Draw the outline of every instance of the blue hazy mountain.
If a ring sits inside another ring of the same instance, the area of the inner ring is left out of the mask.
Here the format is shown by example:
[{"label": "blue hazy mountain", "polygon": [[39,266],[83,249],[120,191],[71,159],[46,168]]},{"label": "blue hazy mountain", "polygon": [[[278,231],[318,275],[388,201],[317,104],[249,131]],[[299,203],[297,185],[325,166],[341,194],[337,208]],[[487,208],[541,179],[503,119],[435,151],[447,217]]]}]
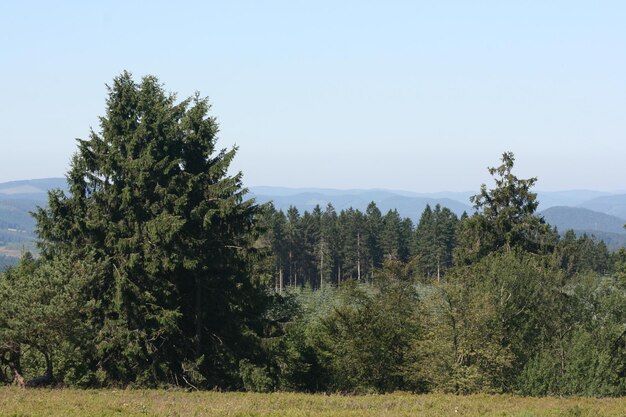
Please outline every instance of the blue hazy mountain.
[{"label": "blue hazy mountain", "polygon": [[610,250],[615,250],[621,247],[626,247],[626,229],[623,228],[625,221],[615,216],[579,207],[571,207],[557,206],[545,210],[539,213],[550,224],[556,227],[561,234],[568,230],[574,230],[578,236],[586,234],[604,242]]},{"label": "blue hazy mountain", "polygon": [[622,221],[626,221],[626,194],[619,194],[615,195],[610,195],[602,196],[583,202],[578,206],[585,208],[619,217]]},{"label": "blue hazy mountain", "polygon": [[[369,203],[374,201],[383,213],[396,208],[401,216],[417,221],[428,203],[432,208],[437,204],[447,207],[458,215],[465,211],[470,215],[473,211],[469,199],[476,191],[422,193],[399,190],[377,189],[358,189],[296,188],[261,186],[251,187],[248,196],[260,203],[272,201],[277,209],[287,210],[291,206],[297,207],[300,212],[311,211],[318,204],[323,210],[330,202],[338,212],[351,207],[364,211]],[[565,191],[538,192],[541,213],[549,223],[555,225],[561,232],[571,228],[579,233],[593,234],[614,245],[618,242],[625,242],[626,231],[620,227],[626,222],[626,194],[612,194],[590,190],[571,190]],[[30,213],[38,206],[45,206],[47,202],[47,192],[52,189],[61,189],[68,192],[65,178],[47,178],[41,179],[16,181],[0,183],[0,246],[32,243],[34,239],[35,222]]]},{"label": "blue hazy mountain", "polygon": [[57,188],[67,190],[67,184],[65,178],[45,178],[47,179],[24,180],[0,183],[0,247],[10,247],[14,249],[34,249],[35,233],[35,221],[30,213],[40,206],[45,206],[48,198],[48,191]]},{"label": "blue hazy mountain", "polygon": [[469,213],[472,209],[469,205],[450,198],[436,198],[419,196],[415,193],[383,190],[339,190],[317,189],[275,189],[271,187],[250,187],[250,196],[255,198],[258,203],[272,202],[277,209],[285,211],[291,206],[296,207],[300,212],[311,211],[318,205],[324,210],[328,204],[332,204],[337,212],[352,207],[364,211],[370,202],[374,201],[383,214],[390,210],[396,209],[401,216],[410,218],[416,222],[428,203],[432,208],[437,204],[447,207],[459,216],[465,211]]},{"label": "blue hazy mountain", "polygon": [[65,178],[47,178],[45,179],[23,180],[0,183],[0,200],[12,200],[17,199],[26,201],[31,200],[46,202],[48,191],[54,189],[61,189],[67,192],[67,183]]},{"label": "blue hazy mountain", "polygon": [[573,207],[578,206],[590,200],[600,197],[612,195],[610,193],[590,190],[569,190],[565,191],[538,191],[539,210],[544,210],[551,207],[560,206],[569,206]]},{"label": "blue hazy mountain", "polygon": [[626,231],[623,227],[625,222],[624,220],[615,216],[579,207],[571,207],[557,206],[545,210],[539,213],[550,224],[557,227],[561,233],[569,229],[577,231],[618,233],[626,235]]}]

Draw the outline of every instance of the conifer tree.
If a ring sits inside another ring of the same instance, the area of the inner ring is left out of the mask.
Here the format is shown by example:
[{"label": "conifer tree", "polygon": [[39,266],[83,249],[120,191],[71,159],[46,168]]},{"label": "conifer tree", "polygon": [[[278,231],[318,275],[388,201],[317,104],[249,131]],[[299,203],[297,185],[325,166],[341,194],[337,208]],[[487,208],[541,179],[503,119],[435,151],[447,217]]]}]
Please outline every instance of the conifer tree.
[{"label": "conifer tree", "polygon": [[452,263],[452,254],[456,241],[455,237],[458,220],[455,214],[450,210],[437,204],[433,211],[428,204],[421,217],[416,230],[416,250],[419,260],[420,268],[426,277],[436,276],[439,281],[445,269],[449,268]]},{"label": "conifer tree", "polygon": [[378,268],[382,267],[384,256],[384,251],[382,247],[383,220],[381,212],[375,203],[372,200],[367,207],[365,215],[366,215],[366,223],[367,227],[366,234],[366,239],[365,239],[367,250],[370,256],[371,262],[370,268]]},{"label": "conifer tree", "polygon": [[536,216],[535,212],[539,204],[536,193],[531,191],[537,180],[536,178],[520,179],[512,173],[515,158],[512,152],[505,152],[502,156],[500,166],[488,168],[489,173],[494,177],[495,188],[489,190],[484,183],[479,193],[470,199],[474,204],[475,214],[461,223],[457,237],[460,244],[456,252],[457,260],[461,263],[471,263],[494,251],[501,250],[510,252],[515,246],[529,252],[545,254],[549,252],[556,243],[557,237],[540,217]]},{"label": "conifer tree", "polygon": [[338,267],[340,260],[339,256],[340,244],[337,227],[337,214],[333,206],[329,203],[322,215],[321,219],[320,232],[321,236],[320,249],[321,254],[325,254],[325,260],[321,266],[321,276],[320,287],[322,287],[326,281],[331,282],[336,281]]},{"label": "conifer tree", "polygon": [[94,361],[104,382],[155,385],[162,383],[229,385],[235,382],[239,355],[247,339],[243,336],[258,295],[246,272],[245,254],[251,243],[250,234],[255,207],[251,201],[244,201],[240,173],[229,177],[227,171],[237,149],[217,149],[217,122],[209,114],[209,102],[197,94],[179,102],[151,75],[136,83],[128,72],[124,72],[109,85],[105,116],[100,118],[100,133],[92,130],[88,139],[80,140],[67,177],[70,195],[54,190],[49,197],[49,208],[39,209],[36,215],[43,256],[50,259],[66,253],[78,256],[87,252],[103,272],[87,286],[85,317],[98,332],[93,336]]}]

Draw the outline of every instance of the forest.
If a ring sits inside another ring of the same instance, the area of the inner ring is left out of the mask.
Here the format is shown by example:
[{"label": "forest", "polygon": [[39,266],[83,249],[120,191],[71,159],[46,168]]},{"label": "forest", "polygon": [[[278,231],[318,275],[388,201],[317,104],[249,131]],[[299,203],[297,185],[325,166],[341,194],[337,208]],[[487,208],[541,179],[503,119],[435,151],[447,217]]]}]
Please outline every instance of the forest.
[{"label": "forest", "polygon": [[613,252],[590,236],[558,231],[537,215],[536,178],[522,179],[515,176],[513,152],[504,152],[499,163],[489,169],[494,185],[481,185],[472,200],[474,211],[458,217],[444,206],[427,207],[416,224],[392,210],[383,214],[373,202],[364,212],[353,209],[336,211],[331,205],[300,214],[293,206],[286,213],[245,198],[242,173],[230,174],[229,167],[238,149],[220,149],[217,142],[218,126],[207,99],[197,94],[179,102],[153,75],[137,81],[125,71],[108,87],[105,115],[100,118],[100,129],[79,140],[67,174],[69,192],[51,191],[47,206],[36,211],[39,256],[25,254],[17,265],[0,272],[0,385],[95,388],[102,387],[213,389],[225,390],[360,393],[396,392],[507,393],[536,396],[553,395],[615,396],[626,395],[626,249]]}]

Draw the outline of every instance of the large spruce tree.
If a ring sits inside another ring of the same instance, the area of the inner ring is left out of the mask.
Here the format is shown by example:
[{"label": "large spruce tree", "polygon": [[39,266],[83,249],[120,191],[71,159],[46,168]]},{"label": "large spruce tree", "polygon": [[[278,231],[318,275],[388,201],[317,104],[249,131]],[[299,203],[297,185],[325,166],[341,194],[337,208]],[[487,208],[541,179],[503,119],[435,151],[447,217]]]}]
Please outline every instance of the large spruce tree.
[{"label": "large spruce tree", "polygon": [[557,237],[543,219],[535,213],[538,206],[537,194],[531,191],[537,180],[536,178],[520,179],[512,173],[515,158],[513,152],[505,152],[502,156],[500,166],[488,168],[489,173],[494,177],[495,188],[489,190],[484,183],[481,187],[480,193],[470,198],[476,211],[472,216],[461,223],[457,234],[458,245],[456,249],[456,259],[458,263],[468,264],[479,260],[490,253],[499,250],[510,251],[515,248],[539,254],[545,254],[551,251],[556,243]]},{"label": "large spruce tree", "polygon": [[89,139],[80,140],[67,176],[70,195],[57,191],[50,193],[49,207],[36,213],[43,256],[51,259],[66,254],[89,256],[103,272],[84,287],[85,306],[80,313],[97,330],[83,347],[90,346],[93,371],[103,383],[150,385],[168,383],[228,386],[234,384],[240,351],[249,350],[245,336],[258,295],[246,272],[245,254],[250,247],[250,236],[255,208],[252,202],[243,200],[241,173],[230,176],[227,171],[236,151],[216,148],[217,122],[209,114],[209,102],[197,94],[179,102],[151,75],[137,82],[125,71],[108,88],[105,116],[100,118],[101,132],[91,131]]}]

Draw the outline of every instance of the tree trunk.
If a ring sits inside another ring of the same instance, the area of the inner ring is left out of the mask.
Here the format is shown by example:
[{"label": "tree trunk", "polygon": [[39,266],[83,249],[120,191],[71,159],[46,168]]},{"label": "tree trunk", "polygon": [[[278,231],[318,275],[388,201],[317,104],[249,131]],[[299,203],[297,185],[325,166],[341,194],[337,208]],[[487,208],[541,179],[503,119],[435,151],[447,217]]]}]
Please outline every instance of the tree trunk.
[{"label": "tree trunk", "polygon": [[26,384],[25,383],[25,379],[17,369],[13,369],[14,377],[14,379],[13,383],[18,386],[22,388],[24,388]]},{"label": "tree trunk", "polygon": [[7,364],[13,376],[13,384],[23,388],[25,385],[25,379],[22,374],[21,365],[21,349],[19,344],[15,343],[9,343],[5,351],[8,353],[8,360],[2,362]]},{"label": "tree trunk", "polygon": [[289,284],[292,285],[293,285],[293,263],[292,256],[293,258],[292,252],[290,249],[288,254],[289,260]]},{"label": "tree trunk", "polygon": [[361,272],[360,253],[360,233],[357,233],[357,278],[360,283],[361,280]]},{"label": "tree trunk", "polygon": [[341,283],[341,265],[338,265],[337,283],[338,287]]},{"label": "tree trunk", "polygon": [[320,244],[320,250],[321,254],[320,259],[321,257],[320,264],[321,262],[320,269],[320,289],[323,289],[323,278],[324,262],[324,258],[323,241],[321,241]]}]

